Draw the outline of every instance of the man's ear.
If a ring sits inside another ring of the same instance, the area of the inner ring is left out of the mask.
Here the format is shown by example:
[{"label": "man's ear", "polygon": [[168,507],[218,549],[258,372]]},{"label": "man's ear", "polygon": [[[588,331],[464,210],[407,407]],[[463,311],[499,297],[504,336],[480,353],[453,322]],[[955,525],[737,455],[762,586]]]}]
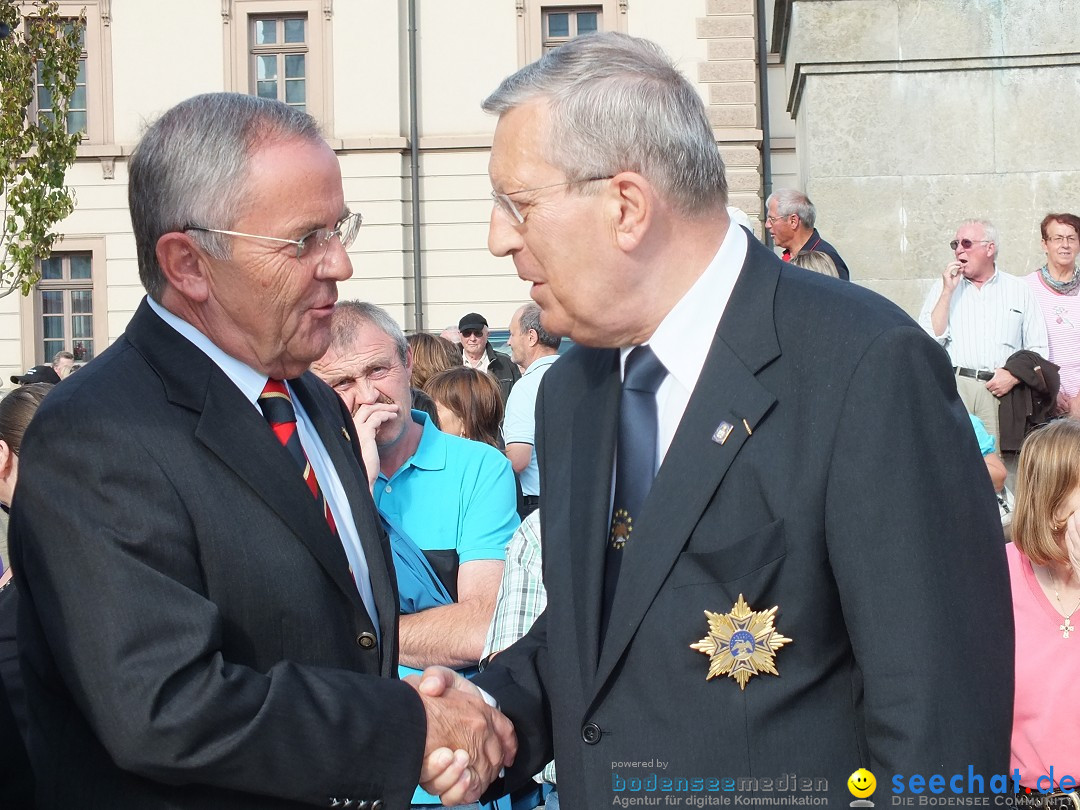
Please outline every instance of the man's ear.
[{"label": "man's ear", "polygon": [[176,289],[184,298],[196,302],[204,302],[209,296],[209,283],[206,273],[206,258],[187,234],[180,232],[168,232],[159,238],[156,248],[157,261],[169,285]]},{"label": "man's ear", "polygon": [[529,329],[526,335],[529,347],[533,347],[537,345],[539,341],[538,334],[535,329]]},{"label": "man's ear", "polygon": [[622,172],[611,179],[605,192],[606,206],[617,242],[620,248],[627,252],[634,250],[642,241],[651,223],[657,201],[656,195],[649,181],[636,172]]}]

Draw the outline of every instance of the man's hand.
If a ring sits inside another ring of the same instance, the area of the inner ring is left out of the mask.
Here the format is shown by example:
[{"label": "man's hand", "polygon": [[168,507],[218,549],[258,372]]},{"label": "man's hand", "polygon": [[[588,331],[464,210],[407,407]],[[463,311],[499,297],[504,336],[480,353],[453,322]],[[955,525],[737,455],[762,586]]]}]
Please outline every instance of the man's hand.
[{"label": "man's hand", "polygon": [[509,720],[496,709],[486,703],[479,689],[457,673],[442,667],[431,667],[421,677],[411,676],[405,680],[416,688],[423,702],[427,716],[427,738],[424,761],[420,776],[420,784],[427,791],[438,796],[445,805],[464,804],[477,801],[487,787],[499,774],[500,769],[513,763],[517,748],[516,736]]},{"label": "man's hand", "polygon": [[963,274],[963,266],[961,262],[957,261],[953,261],[947,265],[942,275],[943,283],[943,292],[952,293],[956,288],[964,277]]},{"label": "man's hand", "polygon": [[1002,397],[1011,391],[1019,382],[1018,378],[1003,368],[998,368],[991,379],[985,383],[985,388],[996,397]]},{"label": "man's hand", "polygon": [[372,489],[380,471],[380,462],[376,440],[376,433],[382,424],[395,418],[400,410],[394,402],[379,402],[361,405],[353,415],[353,420],[361,450],[361,454],[368,477],[369,489]]}]

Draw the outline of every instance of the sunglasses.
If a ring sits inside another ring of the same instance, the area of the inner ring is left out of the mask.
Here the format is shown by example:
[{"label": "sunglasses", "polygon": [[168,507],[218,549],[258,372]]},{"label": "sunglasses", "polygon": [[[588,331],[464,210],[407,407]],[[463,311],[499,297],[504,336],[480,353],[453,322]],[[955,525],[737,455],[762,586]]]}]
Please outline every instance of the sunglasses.
[{"label": "sunglasses", "polygon": [[463,329],[465,330],[460,330],[460,334],[463,338],[476,337],[482,336],[484,330],[480,329]]},{"label": "sunglasses", "polygon": [[962,246],[965,250],[971,249],[974,244],[988,244],[992,240],[978,240],[962,239],[960,240],[953,240],[949,243],[950,249],[955,251],[958,246]]}]

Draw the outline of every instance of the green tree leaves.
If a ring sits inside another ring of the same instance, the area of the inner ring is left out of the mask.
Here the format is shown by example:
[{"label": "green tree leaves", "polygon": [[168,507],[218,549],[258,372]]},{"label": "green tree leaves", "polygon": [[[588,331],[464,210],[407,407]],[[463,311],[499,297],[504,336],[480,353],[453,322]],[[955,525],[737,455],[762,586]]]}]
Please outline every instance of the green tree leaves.
[{"label": "green tree leaves", "polygon": [[[48,258],[58,237],[52,227],[74,210],[74,193],[64,185],[65,172],[74,162],[81,135],[67,133],[67,111],[79,71],[86,16],[73,20],[59,16],[57,3],[50,0],[0,0],[0,20],[11,28],[8,36],[0,42],[0,219],[0,298],[18,289],[26,296],[38,279],[37,259]],[[37,109],[36,100],[51,101],[51,108]]]}]

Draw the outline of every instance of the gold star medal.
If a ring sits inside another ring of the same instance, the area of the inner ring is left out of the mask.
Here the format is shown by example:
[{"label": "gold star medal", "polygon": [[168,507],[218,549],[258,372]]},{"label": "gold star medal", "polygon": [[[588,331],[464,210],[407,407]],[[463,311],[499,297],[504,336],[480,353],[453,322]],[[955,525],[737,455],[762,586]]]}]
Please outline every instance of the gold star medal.
[{"label": "gold star medal", "polygon": [[750,678],[763,672],[779,676],[774,663],[775,651],[791,641],[776,630],[773,623],[777,605],[766,611],[751,611],[741,593],[731,612],[720,614],[704,611],[709,623],[709,635],[689,647],[711,657],[707,680],[726,674],[735,679],[743,690]]}]

